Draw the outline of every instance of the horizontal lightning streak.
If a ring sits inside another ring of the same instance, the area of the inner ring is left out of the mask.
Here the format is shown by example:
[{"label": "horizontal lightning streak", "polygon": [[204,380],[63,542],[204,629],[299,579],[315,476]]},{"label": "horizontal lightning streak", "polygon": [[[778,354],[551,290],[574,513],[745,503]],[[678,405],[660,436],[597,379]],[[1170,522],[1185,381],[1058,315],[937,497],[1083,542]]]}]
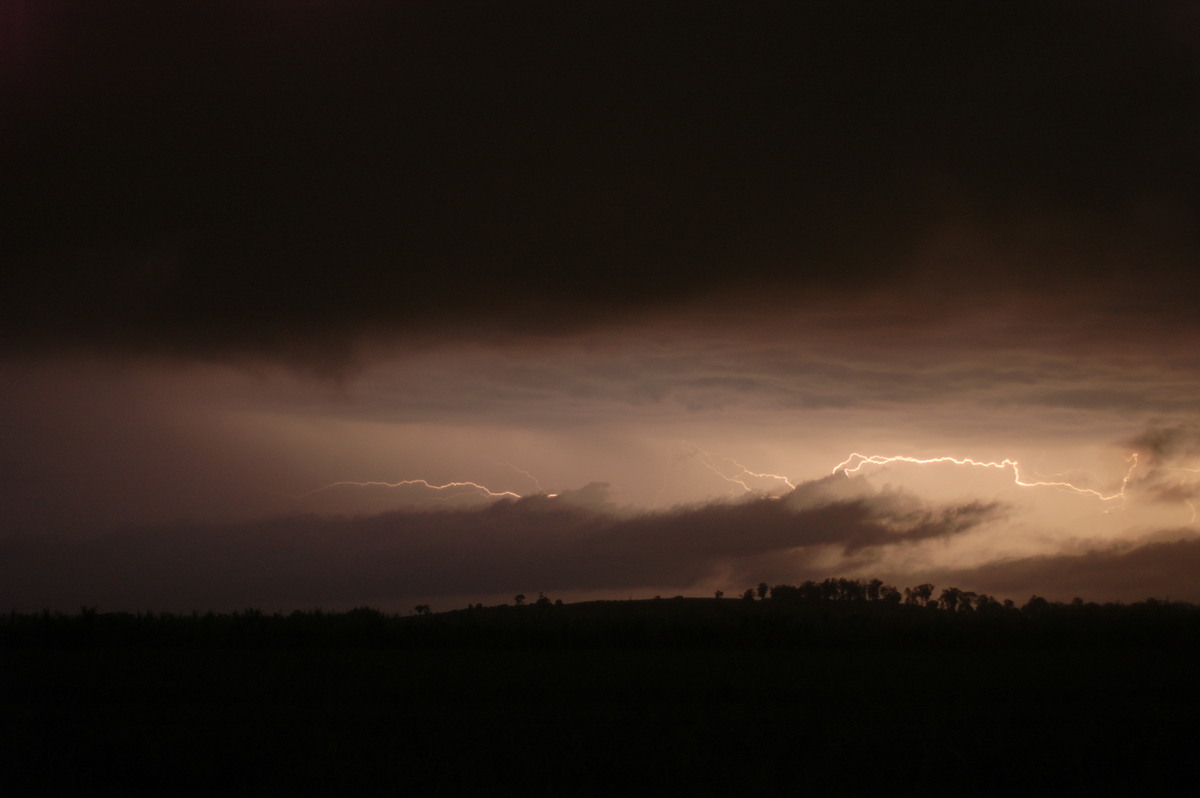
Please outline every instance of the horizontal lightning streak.
[{"label": "horizontal lightning streak", "polygon": [[870,456],[853,453],[832,469],[832,474],[843,473],[847,475],[856,473],[866,465],[884,465],[897,462],[921,465],[948,463],[958,465],[1002,470],[1012,469],[1014,484],[1021,487],[1051,487],[1064,489],[1081,494],[1093,496],[1102,501],[1106,502],[1124,498],[1126,488],[1138,464],[1138,455],[1135,453],[1130,456],[1131,466],[1122,480],[1120,490],[1110,494],[1064,481],[1028,481],[1022,478],[1018,461],[1010,459],[999,461],[980,461],[969,458],[940,457],[932,458],[916,458],[905,456],[886,456],[874,455]]},{"label": "horizontal lightning streak", "polygon": [[499,498],[503,497],[522,498],[520,494],[510,491],[494,491],[487,487],[478,483],[470,481],[458,481],[441,484],[435,484],[423,479],[413,479],[394,482],[378,481],[342,481],[334,482],[316,489],[303,496],[307,496],[339,486],[382,487],[393,488],[405,486],[419,486],[434,490],[441,491],[453,488],[470,488],[490,497]]},{"label": "horizontal lightning streak", "polygon": [[[1116,491],[1106,492],[1064,480],[1027,478],[1023,473],[1019,461],[1010,458],[989,461],[947,456],[920,458],[902,455],[867,455],[855,452],[833,467],[831,474],[855,475],[869,465],[883,466],[895,463],[918,465],[948,464],[1012,472],[1013,485],[1024,488],[1054,488],[1092,497],[1103,502],[1121,501],[1123,506],[1128,488],[1140,464],[1139,453],[1131,453],[1127,460],[1130,464]],[[753,471],[737,460],[713,454],[702,449],[694,449],[689,453],[679,456],[668,468],[654,502],[655,508],[665,488],[670,470],[681,459],[697,457],[702,465],[727,482],[740,488],[746,493],[771,497],[779,495],[764,491],[760,484],[756,486],[754,480],[773,480],[794,491],[798,486],[784,475]],[[524,498],[521,494],[509,490],[498,491],[473,481],[455,481],[438,484],[424,479],[409,479],[394,482],[380,481],[354,481],[346,480],[330,483],[302,495],[307,496],[341,486],[394,488],[412,486],[437,491],[444,491],[457,488],[468,489],[490,498]],[[501,463],[533,481],[540,495],[555,497],[557,493],[546,494],[535,475],[510,463]],[[1200,511],[1191,501],[1186,501],[1192,512],[1191,523],[1195,524]],[[1200,468],[1176,468],[1181,472],[1200,473]]]}]

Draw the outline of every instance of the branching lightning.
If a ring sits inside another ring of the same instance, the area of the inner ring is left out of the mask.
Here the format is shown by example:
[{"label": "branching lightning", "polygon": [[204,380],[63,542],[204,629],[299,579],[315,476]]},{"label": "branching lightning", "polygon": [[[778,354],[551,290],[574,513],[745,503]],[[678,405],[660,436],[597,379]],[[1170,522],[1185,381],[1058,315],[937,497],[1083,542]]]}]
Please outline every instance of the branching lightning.
[{"label": "branching lightning", "polygon": [[516,472],[530,479],[539,493],[543,492],[543,489],[537,477],[529,471],[520,468],[508,462],[502,462],[498,464],[511,469]]},{"label": "branching lightning", "polygon": [[[883,466],[894,463],[921,465],[946,464],[1011,472],[1014,485],[1024,488],[1053,488],[1091,497],[1102,502],[1117,502],[1123,505],[1128,487],[1140,464],[1138,453],[1133,453],[1128,457],[1129,466],[1117,490],[1107,492],[1063,479],[1032,478],[1026,475],[1017,460],[1007,458],[999,461],[988,461],[947,456],[924,458],[905,456],[866,455],[854,452],[832,469],[831,474],[841,473],[848,476],[858,474],[866,465]],[[753,471],[739,461],[697,448],[683,457],[697,457],[700,463],[723,480],[746,493],[761,495],[772,495],[755,484],[755,480],[772,480],[793,491],[797,486],[789,477],[775,473]]]},{"label": "branching lightning", "polygon": [[664,472],[661,483],[651,506],[657,508],[666,489],[672,472],[680,462],[692,458],[698,458],[701,464],[726,482],[736,486],[746,493],[763,496],[764,491],[751,485],[749,481],[753,479],[766,480],[773,480],[786,486],[788,490],[794,490],[796,485],[786,476],[776,474],[755,472],[732,458],[720,456],[700,448],[692,446],[690,450],[676,456],[668,465]]},{"label": "branching lightning", "polygon": [[494,498],[510,497],[520,499],[521,495],[511,491],[495,491],[481,484],[471,481],[457,481],[440,484],[432,483],[424,479],[413,479],[394,482],[378,481],[339,481],[328,484],[302,495],[308,496],[340,486],[377,487],[396,488],[406,486],[416,486],[438,491],[443,491],[455,488],[465,488],[476,491],[483,495]]},{"label": "branching lightning", "polygon": [[1121,482],[1120,489],[1112,493],[1105,493],[1095,489],[1084,487],[1065,481],[1023,480],[1018,461],[1010,459],[999,461],[981,461],[968,458],[941,457],[931,458],[916,458],[905,456],[886,456],[874,455],[870,456],[853,453],[832,469],[832,474],[843,473],[847,475],[857,473],[866,465],[885,465],[896,462],[921,465],[948,463],[956,465],[1003,470],[1011,470],[1015,486],[1028,488],[1039,487],[1059,488],[1080,494],[1089,495],[1105,502],[1124,499],[1126,489],[1139,463],[1137,453],[1131,454],[1128,460],[1131,464]]},{"label": "branching lightning", "polygon": [[[754,472],[739,462],[727,457],[719,457],[701,449],[699,453],[701,463],[726,481],[742,488],[746,493],[759,493],[747,483],[747,479],[767,479],[782,482],[790,490],[794,490],[796,486],[785,476],[777,474]],[[717,466],[713,461],[731,464],[736,470],[728,473]]]}]

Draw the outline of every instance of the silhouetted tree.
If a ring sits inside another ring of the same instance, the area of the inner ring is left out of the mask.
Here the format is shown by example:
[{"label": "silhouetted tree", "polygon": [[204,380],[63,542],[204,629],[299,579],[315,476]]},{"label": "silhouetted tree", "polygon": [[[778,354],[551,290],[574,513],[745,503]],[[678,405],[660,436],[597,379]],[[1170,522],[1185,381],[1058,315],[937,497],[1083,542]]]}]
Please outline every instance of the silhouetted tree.
[{"label": "silhouetted tree", "polygon": [[905,588],[905,604],[915,604],[919,606],[929,606],[933,600],[932,595],[935,588],[933,584],[925,583],[912,588]]},{"label": "silhouetted tree", "polygon": [[840,593],[842,600],[851,601],[863,601],[866,597],[866,585],[859,580],[845,579],[838,579]]},{"label": "silhouetted tree", "polygon": [[527,597],[523,594],[517,594],[514,598],[515,604],[519,606],[523,605]]},{"label": "silhouetted tree", "polygon": [[950,587],[943,590],[941,595],[938,601],[938,605],[943,609],[953,612],[957,611],[962,598],[962,591],[954,587]]},{"label": "silhouetted tree", "polygon": [[770,597],[773,601],[776,600],[795,601],[797,598],[797,587],[782,584],[773,586],[770,591]]},{"label": "silhouetted tree", "polygon": [[1047,599],[1034,595],[1029,600],[1021,609],[1024,614],[1037,616],[1043,614],[1050,608],[1050,604]]},{"label": "silhouetted tree", "polygon": [[757,588],[757,594],[760,600],[766,598],[770,588],[766,582],[760,582]]},{"label": "silhouetted tree", "polygon": [[724,594],[723,590],[719,589],[715,591],[715,598],[720,599],[722,598]]},{"label": "silhouetted tree", "polygon": [[754,600],[755,592],[753,588],[748,588],[742,595],[743,600],[752,601]]}]

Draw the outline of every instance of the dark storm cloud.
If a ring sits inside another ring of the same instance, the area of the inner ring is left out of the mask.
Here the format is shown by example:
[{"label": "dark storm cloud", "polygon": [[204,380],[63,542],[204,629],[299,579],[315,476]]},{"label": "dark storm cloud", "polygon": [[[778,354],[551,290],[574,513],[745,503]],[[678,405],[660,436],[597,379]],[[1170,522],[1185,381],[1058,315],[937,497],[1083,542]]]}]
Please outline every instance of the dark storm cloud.
[{"label": "dark storm cloud", "polygon": [[493,504],[483,509],[439,512],[397,512],[353,519],[304,517],[228,526],[143,528],[78,540],[45,536],[11,537],[1,542],[3,570],[1,604],[33,610],[42,605],[71,608],[83,604],[132,609],[307,606],[425,595],[489,594],[526,590],[636,589],[667,585],[685,587],[739,561],[782,553],[801,558],[830,548],[844,555],[963,533],[998,515],[995,504],[929,507],[908,496],[855,486],[852,497],[843,481],[813,483],[790,497],[698,506],[651,514],[622,513],[607,504],[603,487],[597,484],[554,499],[543,496]]},{"label": "dark storm cloud", "polygon": [[1175,465],[1182,461],[1187,461],[1200,455],[1200,426],[1192,424],[1169,425],[1151,424],[1144,431],[1127,442],[1129,446],[1147,455],[1153,465]]},{"label": "dark storm cloud", "polygon": [[1025,558],[989,564],[974,569],[921,574],[921,579],[935,582],[939,587],[952,585],[1022,601],[1035,594],[1053,600],[1068,601],[1077,596],[1090,601],[1138,601],[1150,597],[1161,599],[1167,598],[1195,602],[1200,600],[1196,577],[1200,570],[1200,542],[1190,530],[1179,530],[1176,539],[1149,542],[1139,545],[1124,544],[1095,549],[1079,554],[1062,554]]},{"label": "dark storm cloud", "polygon": [[[244,353],[339,363],[368,338],[491,340],[497,334],[539,337],[629,320],[715,297],[751,313],[766,300],[809,308],[850,305],[866,290],[920,295],[930,309],[996,295],[1061,296],[1088,280],[1104,311],[1128,320],[1151,306],[1168,322],[1195,306],[1194,237],[1198,60],[1186,4],[762,3],[730,6],[698,3],[339,3],[303,5],[245,2],[187,5],[21,3],[3,66],[4,258],[9,279],[0,325],[7,348],[107,346],[215,357]],[[928,259],[927,242],[966,216],[1001,258],[992,270],[956,260],[954,244]],[[1135,264],[1095,253],[1132,252]],[[1056,220],[1031,229],[1028,218]]]}]

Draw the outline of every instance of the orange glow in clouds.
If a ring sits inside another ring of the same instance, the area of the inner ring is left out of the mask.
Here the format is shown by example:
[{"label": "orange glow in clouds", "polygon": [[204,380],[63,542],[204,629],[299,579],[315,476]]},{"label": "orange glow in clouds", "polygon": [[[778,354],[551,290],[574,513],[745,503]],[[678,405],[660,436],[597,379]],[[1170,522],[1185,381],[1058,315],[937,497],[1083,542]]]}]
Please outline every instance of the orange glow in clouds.
[{"label": "orange glow in clouds", "polygon": [[[918,457],[903,455],[870,455],[854,452],[835,465],[828,473],[832,475],[860,476],[871,467],[881,467],[897,464],[907,466],[951,465],[963,468],[1011,472],[1012,485],[1022,488],[1050,488],[1062,493],[1083,496],[1124,510],[1137,474],[1154,485],[1157,471],[1138,453],[1130,453],[1126,459],[1128,466],[1118,484],[1108,487],[1090,487],[1078,480],[1030,476],[1017,459],[984,460],[950,456]],[[677,457],[663,477],[663,483],[648,510],[656,511],[676,463],[691,459],[729,485],[737,492],[767,498],[780,498],[808,481],[774,473],[754,471],[737,460],[697,448]],[[483,499],[521,499],[531,494],[498,489],[476,481],[462,480],[439,482],[417,478],[394,481],[373,480],[369,481],[339,480],[303,494],[309,496],[339,488],[393,488],[410,487],[445,494],[449,497],[473,495]],[[507,462],[497,462],[533,482],[537,495],[555,497],[559,491],[548,492],[533,473]],[[1188,524],[1195,525],[1198,514],[1196,504],[1184,495],[1157,499],[1187,506]],[[1199,473],[1200,469],[1177,467],[1168,470],[1184,473]]]},{"label": "orange glow in clouds", "polygon": [[969,458],[940,457],[923,459],[904,456],[884,456],[876,455],[868,456],[857,453],[853,453],[832,469],[832,474],[843,473],[847,475],[857,473],[866,465],[884,465],[896,462],[921,465],[948,463],[957,465],[1004,470],[1011,469],[1015,485],[1022,487],[1053,487],[1093,496],[1102,501],[1106,502],[1124,498],[1126,488],[1138,464],[1138,454],[1132,453],[1128,459],[1131,463],[1130,467],[1122,480],[1120,489],[1116,493],[1107,494],[1094,489],[1082,487],[1066,481],[1029,481],[1022,479],[1019,462],[1007,458],[1001,461],[979,461]]}]

